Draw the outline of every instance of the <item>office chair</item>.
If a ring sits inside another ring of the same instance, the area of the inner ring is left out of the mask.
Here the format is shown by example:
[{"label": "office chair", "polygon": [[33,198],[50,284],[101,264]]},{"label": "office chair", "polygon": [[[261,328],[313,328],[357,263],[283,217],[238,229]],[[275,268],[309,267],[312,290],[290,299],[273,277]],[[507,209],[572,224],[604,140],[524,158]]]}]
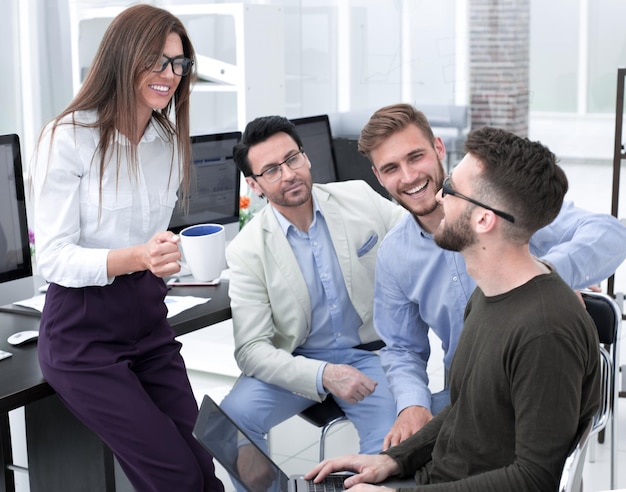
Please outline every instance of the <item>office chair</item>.
[{"label": "office chair", "polygon": [[[581,426],[563,467],[558,492],[582,492],[582,475],[587,449],[594,444],[591,438],[603,430],[608,422],[609,418],[613,418],[611,408],[611,376],[612,362],[611,357],[606,349],[601,344],[599,348],[600,354],[601,403],[597,411],[591,420]],[[614,476],[615,464],[612,458],[611,463],[611,477]],[[610,487],[613,488],[613,482]]]},{"label": "office chair", "polygon": [[[587,449],[590,448],[590,455],[594,453],[594,443],[590,438],[605,430],[610,419],[611,443],[610,476],[611,489],[617,483],[616,456],[616,426],[618,421],[615,417],[615,412],[617,408],[617,384],[616,371],[619,361],[619,342],[621,318],[621,311],[615,301],[607,295],[593,292],[582,292],[587,310],[594,322],[598,331],[600,363],[600,386],[601,396],[600,405],[596,414],[591,421],[583,425],[565,462],[562,473],[558,492],[582,492],[582,473]],[[590,462],[594,459],[591,455]]]},{"label": "office chair", "polygon": [[[606,294],[584,291],[582,294],[587,310],[594,322],[598,331],[600,346],[601,403],[597,413],[594,417],[590,434],[592,436],[606,430],[606,426],[610,422],[609,432],[610,436],[610,485],[613,489],[617,483],[617,427],[619,419],[615,418],[615,413],[618,408],[618,372],[620,360],[619,355],[619,346],[622,315],[620,307],[614,299]],[[589,441],[590,451],[590,460],[593,460],[594,443]]]},{"label": "office chair", "polygon": [[325,443],[326,437],[331,427],[338,423],[349,420],[335,401],[332,395],[329,394],[324,401],[315,404],[309,407],[298,415],[315,426],[322,428],[320,439],[319,458],[320,462],[325,458]]},{"label": "office chair", "polygon": [[582,473],[589,441],[593,426],[593,420],[589,420],[586,424],[582,425],[573,445],[573,449],[570,451],[563,467],[558,492],[582,492]]},{"label": "office chair", "polygon": [[[317,427],[322,428],[320,440],[319,458],[321,462],[325,455],[325,442],[327,434],[332,426],[348,419],[343,411],[329,393],[324,401],[312,405],[300,413],[299,416]],[[382,340],[376,340],[374,341],[360,345],[356,348],[369,351],[377,351],[386,346]]]}]

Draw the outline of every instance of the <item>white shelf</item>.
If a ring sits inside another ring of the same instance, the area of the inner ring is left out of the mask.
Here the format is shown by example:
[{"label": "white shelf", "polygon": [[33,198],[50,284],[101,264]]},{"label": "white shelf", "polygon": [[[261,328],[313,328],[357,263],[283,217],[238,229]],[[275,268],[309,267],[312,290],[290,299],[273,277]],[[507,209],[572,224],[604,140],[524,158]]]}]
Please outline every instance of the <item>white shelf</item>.
[{"label": "white shelf", "polygon": [[[169,10],[185,24],[197,55],[196,68],[199,78],[192,88],[191,101],[191,133],[196,134],[243,129],[246,123],[255,117],[270,114],[285,114],[285,78],[283,12],[281,7],[268,5],[247,5],[240,3],[167,5],[163,2],[156,2],[158,6]],[[73,89],[76,94],[107,27],[119,13],[134,2],[119,2],[112,7],[109,2],[99,1],[69,0],[71,28],[72,77]]]},{"label": "white shelf", "polygon": [[209,93],[218,92],[228,92],[235,93],[240,89],[236,86],[210,82],[211,81],[206,81],[198,80],[193,87],[193,91],[198,93],[203,92]]}]

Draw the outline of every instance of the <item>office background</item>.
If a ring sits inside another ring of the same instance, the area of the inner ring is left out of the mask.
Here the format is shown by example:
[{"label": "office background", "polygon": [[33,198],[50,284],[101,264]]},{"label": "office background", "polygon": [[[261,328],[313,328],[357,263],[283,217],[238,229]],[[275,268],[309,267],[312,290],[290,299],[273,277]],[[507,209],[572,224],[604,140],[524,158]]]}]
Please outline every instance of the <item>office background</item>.
[{"label": "office background", "polygon": [[[511,67],[496,67],[491,93],[508,96],[509,89],[526,96],[522,105],[526,110],[528,136],[548,144],[559,157],[573,186],[569,196],[577,205],[598,212],[610,212],[611,161],[613,152],[617,68],[626,66],[626,35],[622,26],[626,13],[626,2],[619,0],[262,0],[240,2],[269,11],[270,23],[253,14],[244,31],[262,40],[246,54],[249,84],[270,81],[278,85],[264,101],[271,113],[281,113],[291,118],[329,113],[336,132],[353,132],[368,114],[380,106],[404,100],[421,106],[471,106],[472,89],[470,80],[471,28],[479,30],[484,26],[471,16],[476,7],[492,8],[502,35],[509,34],[512,47]],[[88,53],[95,48],[108,19],[118,10],[135,2],[116,0],[3,0],[0,30],[2,73],[0,80],[0,134],[17,133],[21,137],[24,163],[28,165],[40,128],[68,104],[76,90],[75,73],[81,71],[80,52]],[[201,89],[197,109],[201,116],[195,120],[195,134],[244,129],[235,90]],[[230,65],[237,64],[236,22],[228,19],[201,24],[195,32],[200,36],[194,43],[198,53],[217,58]],[[212,5],[229,5],[225,2],[186,0],[152,0],[153,5],[175,9],[193,5],[200,11]],[[187,347],[219,347],[226,335],[216,331],[213,339],[202,338]],[[626,288],[626,270],[617,275],[619,292]],[[196,371],[190,361],[202,359],[189,357],[188,365],[199,380],[207,368]],[[513,9],[518,15],[503,16],[500,7]],[[513,84],[506,78],[514,71],[519,80]],[[248,101],[249,114],[253,114],[255,101]],[[231,354],[229,345],[221,352]],[[318,440],[316,430],[310,442]]]},{"label": "office background", "polygon": [[[515,90],[528,93],[528,134],[550,145],[560,157],[592,159],[612,157],[616,68],[626,63],[626,37],[621,24],[626,15],[626,3],[620,0],[518,0],[514,2],[475,0],[269,0],[241,2],[245,5],[261,4],[280,8],[279,22],[267,25],[247,24],[248,30],[257,29],[270,43],[260,43],[247,58],[259,67],[247,82],[258,83],[265,75],[285,82],[277,97],[270,96],[271,106],[288,117],[368,111],[402,100],[420,105],[470,105],[469,56],[469,29],[478,27],[472,13],[482,5],[495,12],[502,8],[514,9],[509,18],[499,12],[499,30],[510,32],[515,41],[528,32],[527,56],[522,43],[514,51],[520,59],[510,59],[516,70],[527,63],[527,86]],[[75,52],[98,42],[102,28],[95,22],[80,22],[87,16],[105,17],[133,2],[116,0],[4,0],[0,24],[0,40],[2,44],[3,75],[0,79],[0,133],[20,133],[27,162],[41,126],[67,105],[77,87],[72,78]],[[236,45],[230,22],[215,22],[195,42],[198,51],[234,64]],[[228,95],[205,97],[201,103],[206,124],[195,132],[242,129]],[[153,0],[149,3],[167,8],[226,3],[194,0]],[[495,89],[507,93],[506,67],[495,78]]]},{"label": "office background", "polygon": [[[626,3],[622,0],[309,0],[249,0],[237,3],[193,0],[149,0],[151,4],[172,10],[185,21],[199,56],[223,63],[222,67],[197,67],[204,75],[192,94],[192,135],[242,129],[250,118],[264,114],[283,114],[290,118],[329,113],[333,134],[356,136],[371,113],[381,106],[401,101],[413,103],[420,108],[469,108],[467,125],[494,124],[542,141],[553,150],[570,177],[578,176],[604,193],[590,193],[582,186],[571,186],[570,197],[580,207],[610,214],[614,139],[617,68],[626,66],[626,38],[621,21],[626,17]],[[41,127],[67,105],[77,90],[108,22],[121,10],[135,2],[128,0],[4,0],[0,26],[3,68],[0,80],[0,133],[19,133],[24,164],[28,166]],[[618,217],[626,217],[626,201],[621,200]],[[487,105],[486,119],[471,122],[484,111]],[[452,166],[460,154],[455,152],[448,163]],[[228,78],[233,67],[236,77]]]}]

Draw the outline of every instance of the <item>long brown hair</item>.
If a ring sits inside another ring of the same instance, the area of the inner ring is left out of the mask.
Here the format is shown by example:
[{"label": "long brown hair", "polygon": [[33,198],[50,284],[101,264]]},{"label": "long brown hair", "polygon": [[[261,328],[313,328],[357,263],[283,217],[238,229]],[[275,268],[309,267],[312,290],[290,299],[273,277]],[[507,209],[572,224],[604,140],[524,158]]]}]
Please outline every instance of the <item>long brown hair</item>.
[{"label": "long brown hair", "polygon": [[[99,129],[100,137],[95,153],[100,155],[99,172],[101,188],[105,167],[118,130],[129,139],[130,145],[125,146],[131,172],[137,174],[137,146],[134,140],[137,119],[136,92],[138,76],[152,68],[155,55],[160,55],[170,32],[178,34],[182,42],[184,56],[195,60],[195,53],[182,21],[166,10],[143,4],[127,8],[113,20],[106,31],[95,56],[91,67],[78,93],[65,110],[53,120],[52,134],[63,118],[77,111],[97,109],[98,116],[96,122],[91,124],[78,122],[72,117],[71,123]],[[165,108],[153,111],[152,118],[172,142],[176,139],[179,162],[181,168],[183,197],[186,197],[189,189],[191,160],[189,110],[189,101],[192,83],[197,79],[193,70],[189,75],[182,77],[173,97]],[[169,117],[173,104],[175,111],[175,126]],[[121,146],[117,146],[118,174]]]}]

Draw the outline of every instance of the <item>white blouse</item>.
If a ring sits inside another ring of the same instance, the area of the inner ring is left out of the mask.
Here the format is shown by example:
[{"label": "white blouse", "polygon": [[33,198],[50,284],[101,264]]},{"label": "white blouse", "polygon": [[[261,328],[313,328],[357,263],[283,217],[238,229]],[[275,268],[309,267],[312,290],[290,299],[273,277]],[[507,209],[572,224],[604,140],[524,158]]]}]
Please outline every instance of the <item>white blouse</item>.
[{"label": "white blouse", "polygon": [[[121,134],[116,135],[115,149],[110,149],[111,160],[104,171],[101,196],[99,185],[100,156],[95,154],[100,130],[68,124],[58,124],[50,147],[51,125],[45,129],[31,172],[34,195],[34,213],[37,269],[45,280],[69,287],[100,286],[110,284],[114,279],[107,277],[107,257],[109,250],[143,244],[157,232],[167,229],[176,199],[181,173],[175,143],[169,141],[162,130],[150,122],[138,146],[138,171],[136,175],[129,171],[124,147],[120,155],[121,163],[117,177],[116,154],[117,147],[129,145],[127,139]],[[90,122],[96,119],[96,111],[76,112],[76,121]],[[70,115],[63,121],[71,121]]]}]

